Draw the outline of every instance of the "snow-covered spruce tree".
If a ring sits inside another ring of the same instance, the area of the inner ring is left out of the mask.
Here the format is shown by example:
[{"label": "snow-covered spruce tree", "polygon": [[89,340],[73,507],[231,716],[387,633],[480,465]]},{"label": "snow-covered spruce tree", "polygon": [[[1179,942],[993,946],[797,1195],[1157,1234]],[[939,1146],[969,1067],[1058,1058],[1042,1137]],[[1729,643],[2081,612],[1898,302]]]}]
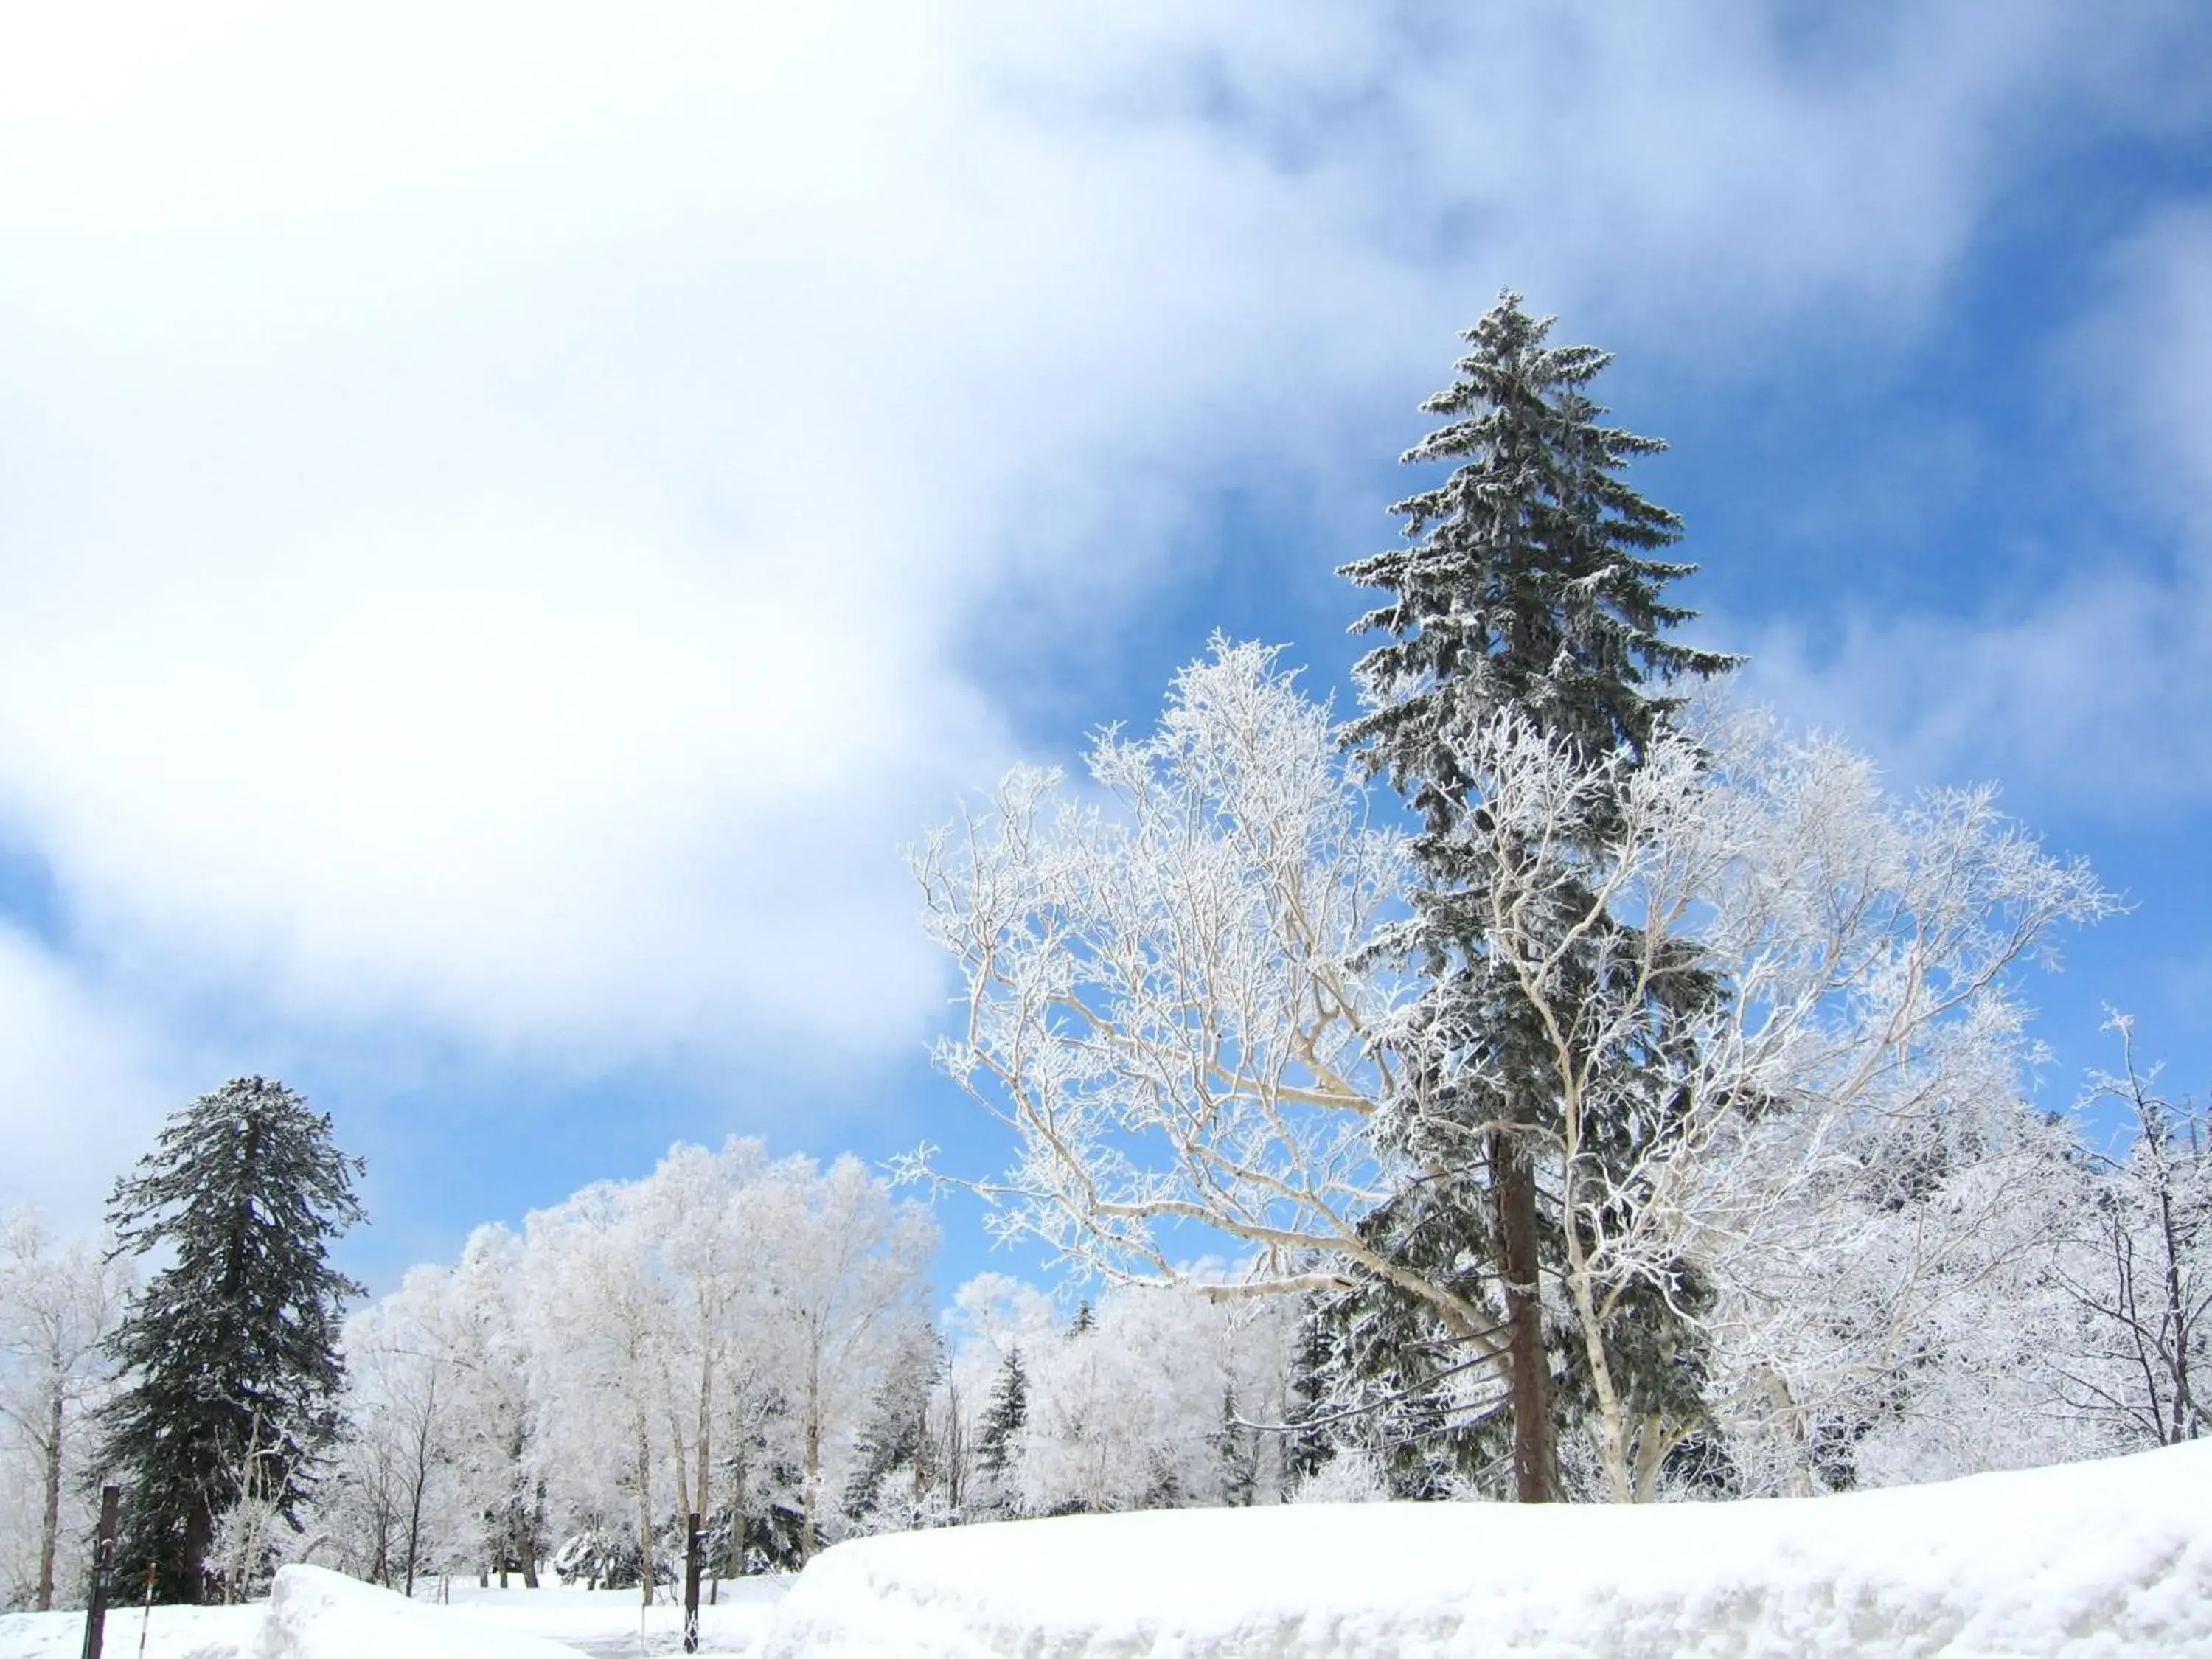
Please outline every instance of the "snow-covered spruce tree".
[{"label": "snow-covered spruce tree", "polygon": [[[1681,677],[1710,678],[1737,660],[1666,637],[1692,614],[1662,599],[1663,590],[1695,567],[1655,556],[1680,538],[1680,520],[1640,496],[1621,476],[1629,462],[1664,445],[1606,425],[1585,389],[1612,359],[1596,348],[1547,344],[1553,319],[1532,317],[1510,291],[1472,329],[1454,386],[1422,406],[1451,419],[1404,456],[1407,464],[1458,463],[1444,482],[1395,504],[1407,544],[1345,567],[1342,574],[1391,596],[1354,628],[1389,635],[1356,670],[1367,708],[1344,732],[1347,747],[1406,796],[1419,817],[1412,920],[1387,934],[1384,946],[1425,974],[1428,986],[1399,1024],[1400,1068],[1382,1127],[1413,1165],[1412,1176],[1367,1222],[1376,1246],[1429,1280],[1456,1280],[1499,1307],[1516,1495],[1525,1502],[1559,1496],[1554,1364],[1571,1365],[1576,1346],[1545,1331],[1541,1282],[1565,1254],[1556,1181],[1546,1177],[1572,1139],[1576,1156],[1604,1161],[1626,1126],[1601,1120],[1564,1123],[1553,1036],[1490,944],[1489,902],[1504,864],[1528,851],[1465,830],[1483,811],[1479,781],[1462,765],[1460,738],[1483,720],[1510,710],[1591,767],[1641,753],[1680,703],[1660,689]],[[1651,1401],[1686,1407],[1684,1282],[1671,1297],[1653,1286],[1617,1310],[1622,1382]],[[1420,1382],[1389,1367],[1393,1351],[1425,1353],[1435,1346],[1433,1305],[1369,1273],[1342,1315],[1376,1328],[1352,1337],[1391,1390]],[[1547,971],[1565,982],[1597,972],[1603,918],[1570,890],[1549,896],[1562,943]],[[1656,985],[1695,997],[1687,962]],[[1603,833],[1601,810],[1583,830]]]},{"label": "snow-covered spruce tree", "polygon": [[220,1522],[244,1505],[294,1525],[317,1457],[336,1434],[343,1370],[338,1350],[342,1304],[362,1289],[329,1264],[328,1244],[363,1216],[353,1188],[365,1164],[334,1146],[330,1120],[281,1083],[254,1076],[234,1079],[173,1115],[152,1152],[113,1191],[107,1216],[120,1252],[171,1258],[149,1282],[112,1341],[127,1382],[102,1414],[104,1468],[129,1493],[116,1562],[123,1582],[137,1582],[151,1564],[161,1600],[198,1601],[216,1589],[209,1574]]},{"label": "snow-covered spruce tree", "polygon": [[1028,1421],[1029,1389],[1027,1372],[1019,1347],[1009,1349],[994,1383],[988,1407],[982,1416],[978,1443],[978,1470],[987,1486],[987,1501],[993,1513],[1002,1516],[1018,1515],[1022,1510],[1017,1474],[1021,1435]]},{"label": "snow-covered spruce tree", "polygon": [[868,1418],[855,1443],[856,1462],[842,1504],[845,1514],[869,1531],[919,1528],[943,1516],[933,1514],[936,1464],[930,1424],[931,1398],[945,1367],[943,1342],[932,1325],[917,1321],[901,1331],[891,1346]]}]

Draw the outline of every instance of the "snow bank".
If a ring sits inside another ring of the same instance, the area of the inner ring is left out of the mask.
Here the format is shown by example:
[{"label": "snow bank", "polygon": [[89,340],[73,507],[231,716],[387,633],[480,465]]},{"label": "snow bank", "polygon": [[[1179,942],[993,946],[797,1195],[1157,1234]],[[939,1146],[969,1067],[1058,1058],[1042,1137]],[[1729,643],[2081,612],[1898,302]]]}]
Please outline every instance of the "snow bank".
[{"label": "snow bank", "polygon": [[881,1537],[839,1545],[811,1563],[781,1607],[765,1650],[771,1659],[913,1659],[1004,1654],[1031,1659],[1203,1659],[1507,1654],[1670,1659],[1676,1656],[2212,1656],[2212,1442],[2121,1459],[1832,1498],[1644,1508],[1375,1504],[1084,1516]]},{"label": "snow bank", "polygon": [[401,1595],[325,1569],[294,1564],[277,1572],[253,1659],[580,1659],[579,1649],[481,1621],[456,1619],[449,1610],[411,1602]]},{"label": "snow bank", "polygon": [[[246,1659],[252,1653],[263,1621],[263,1608],[258,1604],[227,1607],[159,1606],[148,1613],[142,1607],[124,1603],[111,1608],[106,1620],[104,1652],[111,1659]],[[45,1613],[0,1613],[0,1659],[79,1659],[86,1617],[82,1609]]]}]

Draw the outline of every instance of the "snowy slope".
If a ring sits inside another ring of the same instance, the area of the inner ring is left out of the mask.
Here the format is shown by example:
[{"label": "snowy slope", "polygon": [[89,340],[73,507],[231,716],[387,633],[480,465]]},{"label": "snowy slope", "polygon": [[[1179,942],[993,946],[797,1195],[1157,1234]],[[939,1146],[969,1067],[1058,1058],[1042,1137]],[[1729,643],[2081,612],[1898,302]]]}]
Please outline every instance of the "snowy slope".
[{"label": "snowy slope", "polygon": [[1074,1517],[876,1538],[838,1546],[811,1563],[781,1607],[766,1649],[772,1659],[909,1659],[1005,1654],[1031,1659],[1164,1659],[1516,1655],[1632,1656],[1946,1655],[2212,1656],[2212,1442],[2110,1461],[1826,1498],[1630,1509],[1457,1505],[1340,1505]]}]

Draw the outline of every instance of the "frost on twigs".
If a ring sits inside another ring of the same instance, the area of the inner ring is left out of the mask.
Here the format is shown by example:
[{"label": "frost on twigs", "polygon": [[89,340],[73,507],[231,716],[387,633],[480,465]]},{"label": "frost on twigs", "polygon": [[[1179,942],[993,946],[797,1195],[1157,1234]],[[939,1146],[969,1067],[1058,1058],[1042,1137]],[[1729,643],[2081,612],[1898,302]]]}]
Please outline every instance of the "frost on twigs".
[{"label": "frost on twigs", "polygon": [[1181,1223],[1211,1229],[1255,1247],[1255,1284],[1283,1290],[1315,1281],[1319,1254],[1359,1249],[1353,1225],[1385,1186],[1366,1127],[1390,1063],[1376,1040],[1401,990],[1396,975],[1352,961],[1402,884],[1402,838],[1368,823],[1366,800],[1340,759],[1328,709],[1302,696],[1271,648],[1216,641],[1210,658],[1180,672],[1158,731],[1142,739],[1103,732],[1088,757],[1094,791],[1075,793],[1057,772],[1016,769],[980,810],[932,839],[915,857],[930,932],[963,966],[967,991],[962,1029],[938,1045],[938,1064],[1019,1133],[1023,1154],[990,1194],[1003,1226],[1041,1236],[1072,1261],[1120,1277],[1176,1279],[1164,1236]]},{"label": "frost on twigs", "polygon": [[[1468,1165],[1501,1123],[1527,1144],[1564,1246],[1542,1288],[1589,1364],[1598,1455],[1615,1497],[1650,1496],[1666,1454],[1703,1425],[1687,1415],[1647,1421],[1611,1379],[1638,1302],[1663,1296],[1707,1343],[1701,1417],[1803,1454],[1810,1423],[1841,1399],[1893,1384],[1911,1364],[1917,1334],[2018,1253],[2002,1212],[2007,1169],[2044,1132],[2018,1097],[2027,1048],[2012,980],[2062,922],[2094,921],[2112,904],[2085,865],[2051,859],[1980,790],[1893,800],[1866,760],[1832,739],[1792,739],[1764,715],[1709,714],[1656,733],[1638,755],[1588,760],[1509,711],[1448,734],[1479,805],[1448,830],[1490,873],[1462,892],[1410,890],[1402,837],[1370,822],[1368,796],[1344,768],[1328,708],[1304,696],[1269,648],[1222,643],[1178,677],[1155,733],[1103,732],[1090,754],[1091,791],[1029,768],[915,855],[930,931],[963,967],[962,1022],[938,1048],[939,1065],[1018,1133],[1018,1158],[988,1194],[1001,1231],[1042,1237],[1073,1264],[1123,1279],[1175,1281],[1194,1227],[1249,1248],[1245,1278],[1214,1295],[1318,1288],[1359,1267],[1419,1297],[1474,1353],[1494,1352],[1494,1288],[1421,1272],[1378,1249],[1358,1224],[1409,1176],[1408,1155]],[[1484,953],[1482,981],[1518,1000],[1513,1029],[1540,1032],[1544,1115],[1492,1121],[1478,1111],[1498,1040],[1475,1006],[1450,1030],[1413,995],[1423,975],[1454,971],[1417,942],[1440,936]],[[1422,928],[1413,904],[1482,906],[1463,926]],[[1398,1121],[1450,1101],[1419,1133]]]}]

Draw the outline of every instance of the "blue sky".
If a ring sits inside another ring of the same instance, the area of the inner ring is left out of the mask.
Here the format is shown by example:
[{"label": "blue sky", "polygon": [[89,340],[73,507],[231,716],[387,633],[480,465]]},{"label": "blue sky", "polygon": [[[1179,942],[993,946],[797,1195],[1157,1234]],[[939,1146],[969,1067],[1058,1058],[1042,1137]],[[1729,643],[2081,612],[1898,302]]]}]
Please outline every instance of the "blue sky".
[{"label": "blue sky", "polygon": [[[927,1137],[981,1174],[999,1149],[924,1056],[948,986],[918,931],[898,849],[1014,758],[1070,758],[1097,723],[1149,719],[1168,675],[1218,628],[1289,644],[1320,687],[1343,687],[1358,601],[1333,568],[1389,541],[1399,468],[1465,327],[1505,283],[1620,358],[1601,389],[1624,423],[1674,442],[1638,483],[1687,518],[1701,639],[1753,655],[1747,692],[1873,751],[1900,787],[1996,779],[2012,811],[2135,900],[2031,990],[2055,1054],[2040,1096],[2070,1101],[2107,1001],[2130,1008],[2183,1090],[2212,1078],[2212,21],[2196,3],[1820,5],[1138,4],[1074,10],[967,0],[945,5],[385,7],[352,19],[249,3],[76,9],[15,28],[0,76],[0,1204],[33,1200],[79,1226],[173,1105],[243,1071],[301,1085],[369,1159],[372,1227],[346,1249],[374,1283],[598,1176],[641,1173],[672,1139],[764,1133],[777,1148],[884,1156]],[[951,1208],[946,1275],[986,1264],[971,1214]]]}]

